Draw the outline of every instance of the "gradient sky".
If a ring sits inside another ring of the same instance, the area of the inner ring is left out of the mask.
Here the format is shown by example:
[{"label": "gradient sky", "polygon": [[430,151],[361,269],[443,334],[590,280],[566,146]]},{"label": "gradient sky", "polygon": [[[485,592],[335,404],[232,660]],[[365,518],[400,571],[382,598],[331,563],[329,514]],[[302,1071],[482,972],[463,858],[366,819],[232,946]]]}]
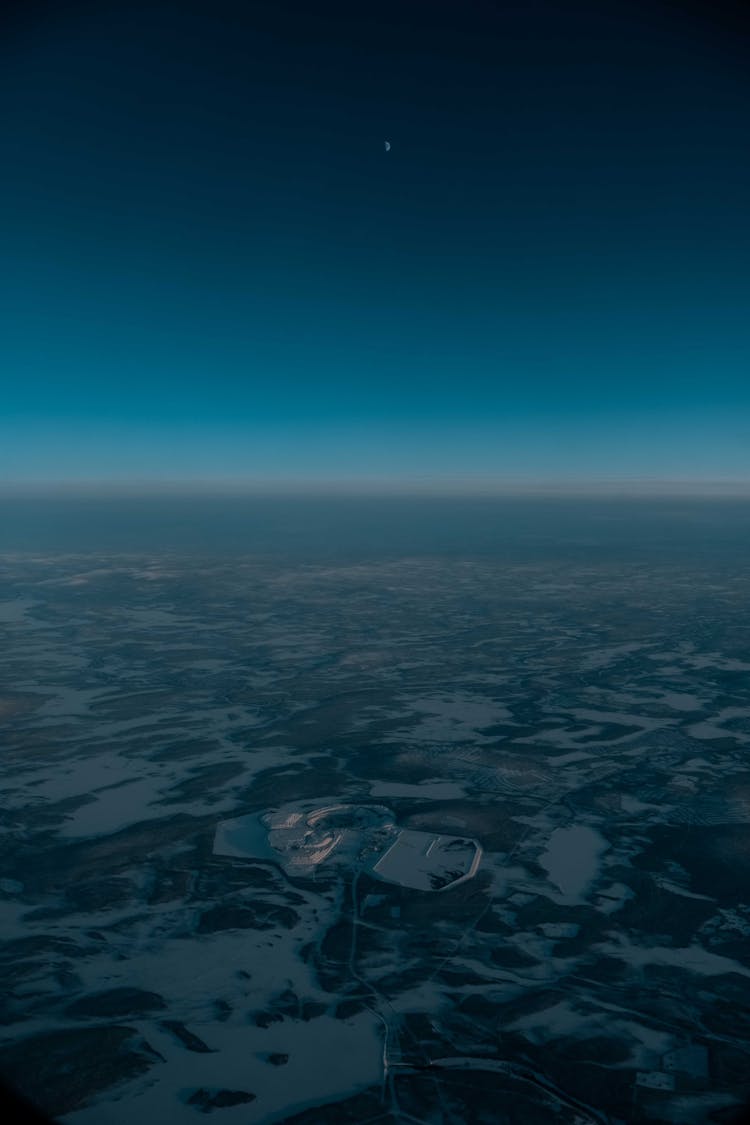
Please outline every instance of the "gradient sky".
[{"label": "gradient sky", "polygon": [[311,3],[307,0],[155,3],[20,4],[3,30],[0,63],[1,367],[0,478],[7,480],[420,477],[750,479],[750,85],[747,26],[728,6],[690,3],[435,2]]}]

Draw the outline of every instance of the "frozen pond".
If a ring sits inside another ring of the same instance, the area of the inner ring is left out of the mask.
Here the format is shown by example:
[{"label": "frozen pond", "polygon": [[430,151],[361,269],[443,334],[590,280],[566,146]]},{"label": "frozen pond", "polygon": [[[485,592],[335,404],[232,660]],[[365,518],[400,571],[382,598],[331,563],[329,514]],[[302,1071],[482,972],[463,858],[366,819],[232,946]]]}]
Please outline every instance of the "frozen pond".
[{"label": "frozen pond", "polygon": [[567,828],[559,828],[552,832],[547,850],[541,855],[539,861],[546,871],[551,881],[557,885],[564,895],[576,898],[581,897],[598,874],[600,857],[609,846],[606,840],[595,830],[584,826],[575,826]]},{"label": "frozen pond", "polygon": [[277,860],[278,858],[268,841],[268,831],[258,814],[250,814],[240,817],[223,821],[218,824],[216,829],[213,848],[214,854],[233,858]]},{"label": "frozen pond", "polygon": [[388,850],[373,866],[373,873],[384,880],[419,890],[434,891],[444,890],[474,876],[481,858],[481,849],[475,841],[461,837],[440,835],[412,830],[403,830]]},{"label": "frozen pond", "polygon": [[462,799],[466,797],[465,788],[457,783],[437,780],[423,782],[419,784],[384,782],[376,782],[371,785],[370,793],[373,798],[424,798],[438,800],[445,800]]}]

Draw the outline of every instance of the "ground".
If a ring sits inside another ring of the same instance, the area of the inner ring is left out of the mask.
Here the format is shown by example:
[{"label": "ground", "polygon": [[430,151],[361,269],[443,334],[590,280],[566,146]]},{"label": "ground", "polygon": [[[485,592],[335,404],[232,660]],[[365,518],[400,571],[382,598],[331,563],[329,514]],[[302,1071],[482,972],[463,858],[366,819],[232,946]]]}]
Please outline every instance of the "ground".
[{"label": "ground", "polygon": [[[39,554],[2,557],[3,817],[0,893],[0,1071],[69,1125],[197,1122],[207,1112],[226,1122],[517,1121],[717,1121],[750,1095],[750,767],[750,661],[745,614],[749,591],[744,562],[555,558],[401,558],[318,563],[170,555],[46,556]],[[386,809],[400,832],[478,842],[483,855],[474,877],[438,892],[381,880],[366,864],[330,863],[294,870],[260,845],[213,852],[218,824],[319,805]]]}]

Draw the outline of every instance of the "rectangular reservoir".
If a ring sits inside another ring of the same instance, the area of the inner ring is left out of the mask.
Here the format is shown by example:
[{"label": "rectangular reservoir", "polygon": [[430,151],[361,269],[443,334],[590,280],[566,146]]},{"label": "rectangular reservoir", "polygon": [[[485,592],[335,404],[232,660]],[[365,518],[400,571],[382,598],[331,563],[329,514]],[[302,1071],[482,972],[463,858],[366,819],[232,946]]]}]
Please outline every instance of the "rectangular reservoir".
[{"label": "rectangular reservoir", "polygon": [[404,829],[399,834],[395,841],[373,866],[373,873],[382,879],[418,890],[431,891],[443,891],[471,877],[476,873],[481,857],[481,848],[477,842],[468,838]]}]

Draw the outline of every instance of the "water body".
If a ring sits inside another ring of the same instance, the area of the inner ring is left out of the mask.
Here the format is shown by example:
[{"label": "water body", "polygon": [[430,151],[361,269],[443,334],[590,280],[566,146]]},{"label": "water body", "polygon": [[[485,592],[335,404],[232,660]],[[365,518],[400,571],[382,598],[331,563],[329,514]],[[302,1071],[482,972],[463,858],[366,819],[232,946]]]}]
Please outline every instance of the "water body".
[{"label": "water body", "polygon": [[261,814],[251,814],[241,817],[220,822],[217,826],[214,844],[214,854],[238,858],[274,860],[278,860],[278,855],[268,842],[268,830],[261,820]]},{"label": "water body", "polygon": [[552,833],[548,848],[540,858],[540,863],[547,872],[550,879],[565,895],[578,898],[584,895],[598,873],[600,857],[610,844],[596,831],[583,825],[557,829]]}]

